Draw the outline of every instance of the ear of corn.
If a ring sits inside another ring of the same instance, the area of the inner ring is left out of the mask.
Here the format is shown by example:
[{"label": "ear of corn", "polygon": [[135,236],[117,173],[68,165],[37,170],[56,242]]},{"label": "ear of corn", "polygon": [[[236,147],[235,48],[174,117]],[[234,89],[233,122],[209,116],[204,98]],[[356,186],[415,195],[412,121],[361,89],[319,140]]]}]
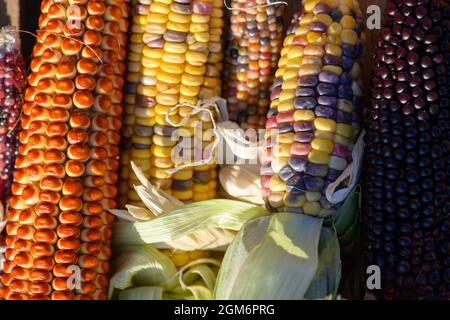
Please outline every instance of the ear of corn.
[{"label": "ear of corn", "polygon": [[21,94],[24,83],[25,73],[22,54],[20,52],[20,41],[17,33],[14,28],[5,27],[0,29],[0,124],[0,201],[4,205],[10,194],[10,190],[12,182],[12,178],[14,159],[17,152],[19,121],[21,110]]},{"label": "ear of corn", "polygon": [[[180,138],[175,133],[176,129],[166,119],[167,114],[171,122],[178,123],[188,116],[192,109],[184,106],[177,109],[172,109],[180,103],[195,105],[201,99],[205,100],[220,95],[221,84],[220,79],[222,52],[221,38],[223,27],[223,3],[219,0],[177,2],[169,0],[155,0],[148,7],[148,12],[144,9],[134,20],[138,25],[135,36],[136,48],[142,48],[140,66],[133,62],[135,72],[129,80],[131,92],[126,96],[130,98],[127,114],[124,146],[128,151],[122,162],[122,189],[128,195],[121,198],[122,206],[126,203],[140,204],[139,197],[133,187],[138,182],[130,167],[130,159],[140,167],[153,184],[182,201],[198,201],[214,198],[216,194],[217,181],[216,164],[185,168],[174,174],[167,174],[167,170],[178,165],[172,161],[176,155],[175,146]],[[204,152],[206,146],[211,143],[211,133],[212,123],[210,118],[205,112],[195,116],[190,116],[188,123],[177,132],[182,135],[182,140],[186,142],[192,141],[196,128],[200,123],[204,139],[190,148],[192,156]],[[138,59],[139,54],[132,56]]]},{"label": "ear of corn", "polygon": [[361,91],[360,87],[362,46],[361,39],[361,31],[362,23],[361,14],[357,1],[304,1],[301,10],[297,13],[285,39],[271,94],[272,101],[267,115],[266,128],[266,147],[261,170],[262,178],[263,196],[268,207],[273,211],[285,211],[316,216],[326,217],[335,213],[335,208],[326,200],[325,193],[327,186],[339,176],[351,160],[351,152],[352,144],[359,132],[359,120]]},{"label": "ear of corn", "polygon": [[[38,42],[34,48],[31,70],[26,91],[19,150],[14,177],[6,242],[7,247],[2,283],[4,287],[1,294],[8,299],[105,299],[108,281],[112,216],[107,210],[115,207],[118,158],[118,152],[123,80],[128,11],[128,2],[119,0],[67,1],[43,0],[41,6],[42,13],[39,20]],[[73,275],[73,282],[68,278]]]},{"label": "ear of corn", "polygon": [[[144,44],[143,41],[143,36],[151,1],[147,0],[133,0],[131,10],[132,15],[127,60],[127,65],[125,95],[125,104],[123,122],[122,134],[121,155],[120,159],[121,163],[121,169],[120,176],[121,182],[119,186],[119,204],[122,208],[127,202],[128,198],[128,194],[133,187],[134,181],[131,180],[133,176],[130,164],[132,153],[135,160],[138,153],[139,140],[151,139],[153,132],[152,126],[154,125],[154,112],[149,114],[145,123],[142,123],[142,116],[138,117],[136,111],[142,114],[140,106],[137,106],[138,100],[137,87],[141,77],[141,73],[146,72],[142,62]],[[137,119],[140,124],[135,123]]]},{"label": "ear of corn", "polygon": [[265,125],[266,116],[270,103],[270,88],[276,68],[282,44],[283,22],[284,5],[266,6],[267,0],[246,1],[242,0],[232,0],[231,4],[230,21],[230,32],[227,50],[227,67],[225,71],[224,95],[227,99],[230,120],[237,122],[244,128],[263,129]]},{"label": "ear of corn", "polygon": [[449,124],[450,104],[449,100],[450,68],[450,5],[445,1],[388,1],[385,12],[385,23],[376,43],[375,67],[373,71],[371,98],[367,114],[366,159],[364,167],[363,210],[364,232],[366,243],[365,264],[379,266],[381,270],[381,290],[373,291],[377,297],[383,299],[450,299],[450,224],[449,220],[450,206],[450,128]]}]

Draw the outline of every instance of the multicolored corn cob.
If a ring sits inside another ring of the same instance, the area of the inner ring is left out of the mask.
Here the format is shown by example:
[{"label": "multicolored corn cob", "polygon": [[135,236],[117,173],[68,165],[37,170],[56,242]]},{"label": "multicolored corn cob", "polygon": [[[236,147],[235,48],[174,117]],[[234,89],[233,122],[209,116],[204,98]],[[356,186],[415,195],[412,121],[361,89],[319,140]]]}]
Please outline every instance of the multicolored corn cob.
[{"label": "multicolored corn cob", "polygon": [[[122,163],[122,177],[124,192],[127,185],[127,197],[122,197],[121,203],[139,203],[140,199],[133,187],[138,181],[130,168],[130,159],[136,163],[153,184],[183,201],[197,201],[215,198],[217,181],[216,165],[207,165],[186,168],[173,174],[168,174],[167,170],[177,165],[172,157],[174,148],[178,141],[178,136],[171,137],[179,130],[171,124],[176,124],[189,117],[187,125],[183,127],[184,139],[189,140],[194,134],[195,125],[201,123],[205,140],[197,146],[192,145],[191,153],[202,152],[206,145],[210,143],[211,135],[207,132],[213,127],[210,117],[204,112],[202,117],[190,115],[192,108],[187,106],[175,107],[181,103],[195,105],[202,99],[207,99],[220,95],[221,84],[220,79],[222,52],[221,36],[223,31],[223,3],[219,0],[189,1],[155,0],[150,4],[142,38],[143,47],[142,51],[139,81],[136,86],[135,107],[126,112],[128,129],[123,145],[129,155]],[[167,115],[172,123],[166,120]],[[136,41],[140,41],[137,34]]]},{"label": "multicolored corn cob", "polygon": [[380,299],[450,299],[450,98],[450,5],[448,1],[433,0],[429,1],[388,1],[385,11],[384,25],[378,38],[371,90],[371,100],[367,111],[365,160],[363,178],[363,224],[366,247],[365,260],[366,265],[378,265],[381,271],[381,289],[372,291]]},{"label": "multicolored corn cob", "polygon": [[2,296],[7,299],[106,299],[109,266],[111,229],[114,216],[107,211],[116,207],[118,156],[117,146],[120,139],[123,77],[129,13],[128,2],[120,0],[80,0],[76,1],[58,0],[42,0],[39,23],[38,42],[34,48],[30,74],[25,95],[20,142],[8,217],[4,271],[2,278]]},{"label": "multicolored corn cob", "polygon": [[18,132],[20,127],[19,120],[21,112],[22,99],[21,95],[25,77],[24,61],[20,49],[20,41],[17,33],[14,28],[4,28],[0,29],[0,200],[4,205],[10,194],[10,188],[12,183],[14,158],[17,156]]},{"label": "multicolored corn cob", "polygon": [[224,91],[231,120],[239,123],[243,129],[261,129],[265,127],[266,116],[270,103],[270,89],[274,76],[282,45],[284,5],[267,6],[267,0],[231,0],[230,32],[228,43],[225,72]]},{"label": "multicolored corn cob", "polygon": [[357,1],[309,1],[304,1],[301,10],[296,13],[292,24],[285,39],[271,95],[271,104],[267,116],[266,129],[266,148],[261,167],[263,195],[268,208],[273,211],[286,211],[324,217],[332,215],[336,209],[326,200],[325,191],[328,185],[338,177],[351,161],[351,152],[352,144],[360,130],[358,122],[361,109],[360,98],[362,94],[360,87],[362,46],[361,39],[362,22],[360,9]]}]

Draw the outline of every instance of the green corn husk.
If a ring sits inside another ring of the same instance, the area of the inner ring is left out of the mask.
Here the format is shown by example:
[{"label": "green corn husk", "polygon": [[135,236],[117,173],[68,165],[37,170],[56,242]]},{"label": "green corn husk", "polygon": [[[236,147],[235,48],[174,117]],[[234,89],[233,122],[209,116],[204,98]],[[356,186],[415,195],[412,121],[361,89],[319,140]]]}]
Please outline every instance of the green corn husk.
[{"label": "green corn husk", "polygon": [[[113,247],[114,251],[113,270],[110,285],[110,297],[118,299],[148,300],[159,299],[301,299],[334,299],[340,282],[341,265],[339,244],[334,230],[323,226],[323,219],[290,213],[278,213],[270,216],[268,211],[257,205],[231,200],[211,200],[185,205],[171,200],[169,195],[154,187],[141,175],[139,168],[134,168],[143,185],[135,187],[147,208],[128,206],[128,211],[112,211],[125,219],[114,225]],[[183,250],[226,250],[225,257],[222,262],[212,258],[200,258],[177,270],[171,259],[158,250],[168,248]],[[352,220],[344,214],[336,219],[340,227]]]},{"label": "green corn husk", "polygon": [[330,299],[335,297],[340,280],[340,254],[338,241],[333,231],[328,228],[322,228],[322,220],[313,217],[288,213],[278,213],[272,216],[259,218],[249,222],[242,228],[228,248],[219,273],[214,294],[214,299],[237,299],[254,300],[258,299],[269,300]]},{"label": "green corn husk", "polygon": [[357,231],[359,224],[359,217],[361,205],[362,198],[360,185],[356,185],[352,190],[341,207],[339,209],[333,219],[333,225],[336,230],[337,235],[341,244],[347,244],[351,242],[355,239]]}]

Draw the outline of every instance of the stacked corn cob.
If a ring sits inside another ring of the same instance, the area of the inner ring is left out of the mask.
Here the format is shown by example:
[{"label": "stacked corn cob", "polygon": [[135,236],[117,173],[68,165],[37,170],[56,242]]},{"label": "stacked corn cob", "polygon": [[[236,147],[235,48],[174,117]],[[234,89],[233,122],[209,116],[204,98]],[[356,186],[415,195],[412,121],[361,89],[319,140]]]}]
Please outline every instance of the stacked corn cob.
[{"label": "stacked corn cob", "polygon": [[281,5],[271,6],[266,6],[267,0],[233,0],[231,4],[230,31],[226,62],[224,95],[227,99],[229,114],[231,120],[239,123],[243,129],[253,128],[264,129],[266,116],[270,103],[270,89],[277,64],[282,44],[283,20],[282,18],[285,6]]},{"label": "stacked corn cob", "polygon": [[365,261],[367,265],[378,265],[381,270],[381,289],[373,292],[379,299],[439,299],[448,300],[450,296],[450,169],[450,65],[450,4],[445,1],[434,0],[430,1],[388,1],[385,12],[384,26],[378,38],[370,103],[367,114],[366,156],[364,165],[363,222],[366,247]]},{"label": "stacked corn cob", "polygon": [[[7,247],[1,294],[7,299],[105,299],[108,280],[112,215],[106,211],[115,207],[118,158],[118,133],[120,129],[122,76],[125,69],[123,61],[126,42],[128,2],[119,0],[92,1],[42,0],[39,24],[39,40],[34,48],[31,66],[32,72],[28,79],[23,110],[22,130],[8,218],[6,243]],[[73,274],[75,279],[68,281]]]},{"label": "stacked corn cob", "polygon": [[9,196],[13,175],[12,177],[14,159],[17,154],[19,119],[21,111],[21,93],[24,83],[25,73],[22,56],[20,52],[20,41],[14,28],[2,28],[0,31],[0,202],[4,204]]},{"label": "stacked corn cob", "polygon": [[336,211],[323,194],[330,182],[335,180],[347,166],[350,160],[352,143],[359,131],[360,87],[362,46],[361,41],[361,14],[357,1],[348,0],[334,1],[323,1],[309,0],[303,2],[302,9],[297,13],[285,39],[271,96],[272,100],[266,123],[266,148],[261,167],[263,195],[268,208],[274,211],[287,211],[322,217],[331,215]]},{"label": "stacked corn cob", "polygon": [[[181,170],[172,175],[166,172],[178,164],[173,162],[172,155],[177,139],[171,139],[176,129],[166,119],[167,114],[172,123],[178,123],[189,115],[193,108],[185,106],[173,109],[179,103],[197,104],[200,99],[207,99],[220,94],[220,78],[222,54],[221,36],[223,27],[222,0],[188,1],[155,0],[150,4],[141,40],[139,34],[135,35],[136,41],[144,44],[142,48],[141,65],[132,70],[140,73],[139,83],[137,74],[133,75],[131,89],[136,84],[136,96],[130,93],[130,103],[135,102],[135,108],[127,110],[127,124],[125,148],[129,150],[129,156],[122,163],[122,177],[124,192],[127,187],[127,197],[121,198],[121,204],[141,202],[132,186],[139,184],[129,165],[131,159],[138,165],[153,184],[183,201],[198,201],[214,198],[216,194],[217,177],[215,165],[205,165]],[[183,131],[185,141],[191,139],[194,134],[196,124],[201,123],[204,140],[212,137],[206,133],[212,128],[212,122],[209,116],[205,112],[201,115],[191,116]],[[202,141],[199,146],[191,146],[191,154],[202,152],[209,141]],[[144,20],[140,16],[135,22]]]}]

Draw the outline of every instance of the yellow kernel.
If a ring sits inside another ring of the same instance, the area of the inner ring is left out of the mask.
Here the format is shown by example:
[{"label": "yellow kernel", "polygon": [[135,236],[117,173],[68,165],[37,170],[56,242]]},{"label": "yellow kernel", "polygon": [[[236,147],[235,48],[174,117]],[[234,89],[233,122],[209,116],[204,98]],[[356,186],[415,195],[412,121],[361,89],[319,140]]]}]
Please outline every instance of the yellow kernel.
[{"label": "yellow kernel", "polygon": [[158,13],[150,12],[148,16],[147,17],[147,22],[150,24],[156,23],[160,24],[164,24],[168,22],[168,17],[167,15]]},{"label": "yellow kernel", "polygon": [[144,67],[149,68],[159,68],[161,60],[160,59],[156,59],[148,58],[144,56],[142,56],[142,58],[141,62]]},{"label": "yellow kernel", "polygon": [[342,40],[340,36],[336,35],[328,35],[328,43],[334,44],[340,46],[338,45],[342,45]]},{"label": "yellow kernel", "polygon": [[322,66],[322,59],[320,57],[312,56],[304,56],[303,59],[303,64],[308,64],[313,65]]},{"label": "yellow kernel", "polygon": [[168,23],[167,26],[164,22],[164,24],[150,23],[152,24],[147,24],[145,27],[145,31],[150,34],[163,35],[167,30]]},{"label": "yellow kernel", "polygon": [[[290,34],[286,36],[283,43],[283,47],[282,52],[288,53],[286,52],[289,50],[289,46],[292,45],[293,39],[294,39],[294,35]],[[284,55],[284,53],[281,54]],[[283,50],[284,48],[284,52]]]},{"label": "yellow kernel", "polygon": [[276,192],[281,192],[285,191],[286,187],[286,184],[280,179],[278,175],[273,175],[270,180],[269,183],[269,187],[271,191]]},{"label": "yellow kernel", "polygon": [[206,184],[195,183],[193,187],[193,191],[196,193],[207,193],[209,190],[210,189],[209,184],[210,183]]},{"label": "yellow kernel", "polygon": [[191,18],[192,22],[197,23],[208,23],[210,21],[210,17],[207,15],[202,15],[195,13],[194,12],[191,16]]},{"label": "yellow kernel", "polygon": [[312,75],[317,75],[321,72],[321,68],[320,66],[305,64],[300,67],[298,71],[299,75],[299,76]]},{"label": "yellow kernel", "polygon": [[139,84],[137,90],[138,94],[153,97],[155,96],[157,91],[155,86],[146,86]]},{"label": "yellow kernel", "polygon": [[206,71],[206,67],[205,65],[199,66],[195,66],[188,63],[186,63],[184,67],[185,72],[186,72],[193,75],[204,75]]},{"label": "yellow kernel", "polygon": [[191,19],[189,15],[177,13],[173,11],[171,11],[168,15],[168,20],[172,21],[172,22],[185,24],[189,23]]},{"label": "yellow kernel", "polygon": [[329,132],[335,132],[336,130],[336,122],[333,120],[322,118],[319,117],[314,119],[314,125],[317,131],[318,130]]},{"label": "yellow kernel", "polygon": [[151,150],[152,154],[158,157],[170,157],[172,152],[172,148],[170,147],[164,147],[156,145],[152,145],[151,148]]},{"label": "yellow kernel", "polygon": [[327,25],[328,26],[332,24],[333,22],[332,18],[327,14],[323,13],[320,13],[314,17],[314,21],[319,22],[321,22]]},{"label": "yellow kernel", "polygon": [[357,25],[355,20],[352,16],[348,15],[345,15],[341,18],[340,23],[344,29],[355,29]]},{"label": "yellow kernel", "polygon": [[290,79],[295,78],[297,81],[298,73],[297,69],[293,68],[289,68],[291,69],[286,69],[282,76],[285,81],[289,80]]},{"label": "yellow kernel", "polygon": [[142,75],[147,76],[156,76],[157,74],[158,69],[156,68],[143,68],[142,71]]},{"label": "yellow kernel", "polygon": [[156,96],[156,99],[157,103],[164,105],[169,105],[167,106],[176,105],[178,102],[178,95],[169,94],[161,93],[163,92],[158,92]]},{"label": "yellow kernel", "polygon": [[314,139],[313,139],[311,143],[311,147],[316,150],[322,151],[331,154],[333,150],[334,146],[333,142],[326,139],[316,138]]},{"label": "yellow kernel", "polygon": [[193,178],[193,172],[192,168],[188,168],[179,171],[173,174],[173,179],[178,180],[184,181],[189,180]]},{"label": "yellow kernel", "polygon": [[286,66],[289,68],[297,68],[301,66],[303,62],[302,61],[302,57],[297,57],[299,58],[289,59],[287,62]]},{"label": "yellow kernel", "polygon": [[201,65],[207,62],[208,58],[204,53],[192,51],[190,50],[186,52],[186,60],[191,64],[195,66]]},{"label": "yellow kernel", "polygon": [[[182,74],[184,71],[184,69],[182,65],[166,62],[162,62],[161,65],[161,70],[164,70],[162,71],[174,74]],[[158,70],[152,69],[151,68],[152,72]]]},{"label": "yellow kernel", "polygon": [[337,125],[336,132],[338,134],[347,138],[353,137],[352,136],[353,131],[351,126],[347,124],[342,123],[338,123]]},{"label": "yellow kernel", "polygon": [[[187,103],[193,105],[197,104],[198,100],[196,96],[189,96],[181,94],[179,99],[180,101],[180,103]],[[187,111],[186,115],[193,109],[189,108]],[[182,89],[184,93],[184,88],[182,88]],[[181,108],[180,109],[181,111]]]},{"label": "yellow kernel", "polygon": [[180,89],[180,85],[178,84],[169,84],[165,82],[161,81],[157,81],[156,84],[156,88],[158,93],[167,94],[176,95],[179,93]]},{"label": "yellow kernel", "polygon": [[303,5],[306,12],[311,12],[318,3],[323,2],[320,0],[307,0],[309,1],[305,1]]},{"label": "yellow kernel", "polygon": [[333,65],[326,65],[321,69],[324,71],[328,71],[340,76],[341,75],[343,71],[341,67]]},{"label": "yellow kernel", "polygon": [[163,147],[170,147],[176,144],[177,142],[176,140],[171,137],[160,136],[160,135],[155,134],[151,137],[149,137],[154,144]]},{"label": "yellow kernel", "polygon": [[[271,107],[272,105],[275,109],[276,106],[279,112],[284,112],[289,111],[294,109],[293,101],[292,99],[290,100],[286,100],[282,101],[276,100],[271,102]],[[278,102],[278,106],[277,104]]]},{"label": "yellow kernel", "polygon": [[134,144],[141,144],[150,146],[152,142],[152,141],[151,137],[141,137],[136,135],[132,135],[131,140],[133,143]]},{"label": "yellow kernel", "polygon": [[312,24],[310,23],[313,22],[315,16],[313,14],[309,13],[307,14],[306,14],[301,18],[299,22],[301,26]]},{"label": "yellow kernel", "polygon": [[287,55],[288,59],[294,59],[303,56],[303,51],[304,51],[303,47],[297,46],[291,46],[289,49],[288,53]]},{"label": "yellow kernel", "polygon": [[337,37],[341,33],[343,28],[342,28],[341,24],[337,23],[338,22],[333,22],[332,24],[328,26],[328,34],[331,35],[337,35]]},{"label": "yellow kernel", "polygon": [[164,45],[164,50],[171,53],[177,53],[184,54],[187,50],[187,46],[185,43],[181,43],[171,42],[166,41]]},{"label": "yellow kernel", "polygon": [[349,29],[344,29],[341,34],[341,37],[343,42],[351,45],[355,45],[357,43],[358,39],[357,33],[353,30]]},{"label": "yellow kernel", "polygon": [[[187,98],[187,97],[191,97],[194,98],[198,96],[201,88],[199,87],[201,86],[186,85],[182,85],[180,88],[180,94]],[[184,102],[186,102],[185,100]]]},{"label": "yellow kernel", "polygon": [[185,54],[182,54],[165,52],[162,58],[162,61],[175,64],[182,64],[186,61],[186,57]]},{"label": "yellow kernel", "polygon": [[195,33],[204,32],[208,32],[209,30],[209,25],[205,23],[191,23],[190,26],[190,32]]},{"label": "yellow kernel", "polygon": [[282,88],[283,90],[296,89],[298,85],[297,84],[297,78],[292,78],[290,79],[282,82]]},{"label": "yellow kernel", "polygon": [[170,12],[170,9],[168,5],[163,3],[159,1],[153,1],[150,6],[150,12],[154,12],[158,13],[167,14]]},{"label": "yellow kernel", "polygon": [[[202,51],[202,46],[206,46],[207,43],[211,40],[211,36],[210,33],[205,31],[206,32],[197,32],[193,34],[194,37],[196,41],[198,41],[197,45],[199,45],[199,49],[195,51]],[[191,49],[193,49],[192,47]]]},{"label": "yellow kernel", "polygon": [[170,84],[179,84],[181,80],[181,75],[174,74],[165,72],[161,70],[160,70],[157,75],[157,79],[160,81],[163,81]]},{"label": "yellow kernel", "polygon": [[285,56],[283,56],[279,59],[278,64],[278,65],[280,68],[279,70],[282,71],[280,70],[281,68],[281,67],[286,66],[288,61],[287,55]]},{"label": "yellow kernel", "polygon": [[[172,168],[174,165],[171,159],[171,158],[152,157],[150,160],[150,164],[153,166],[160,168],[167,169]],[[156,136],[158,135],[153,135]]]},{"label": "yellow kernel", "polygon": [[325,53],[324,50],[323,46],[317,45],[308,44],[304,49],[304,53],[305,57],[306,55],[322,57],[324,54]]},{"label": "yellow kernel", "polygon": [[315,115],[313,111],[311,110],[296,110],[294,113],[294,121],[298,122],[299,121],[307,121],[309,122],[314,120],[315,119]]},{"label": "yellow kernel", "polygon": [[296,29],[295,34],[295,35],[300,36],[308,34],[310,31],[310,27],[308,26],[302,25],[304,26],[300,26]]},{"label": "yellow kernel", "polygon": [[211,199],[211,197],[208,192],[203,192],[197,193],[199,192],[194,192],[193,194],[192,201],[196,202],[203,201]]},{"label": "yellow kernel", "polygon": [[318,164],[322,164],[324,165],[329,163],[330,159],[330,155],[325,152],[312,149],[308,155],[308,160],[313,163]]},{"label": "yellow kernel", "polygon": [[190,24],[188,23],[179,23],[171,21],[168,21],[167,25],[167,29],[174,31],[187,33],[188,31],[189,33],[189,28]]},{"label": "yellow kernel", "polygon": [[181,83],[187,86],[198,86],[202,85],[203,81],[204,81],[204,77],[199,75],[192,75],[188,73],[184,73],[181,78]]},{"label": "yellow kernel", "polygon": [[143,55],[149,58],[156,59],[160,59],[163,57],[164,51],[163,49],[158,49],[150,48],[146,46],[143,51]]},{"label": "yellow kernel", "polygon": [[279,98],[280,102],[283,101],[287,100],[291,100],[295,98],[295,90],[283,90],[281,93]]},{"label": "yellow kernel", "polygon": [[327,38],[324,34],[316,32],[309,32],[307,35],[307,40],[310,44],[321,45],[325,45],[327,41]]},{"label": "yellow kernel", "polygon": [[326,53],[335,56],[342,56],[342,48],[339,46],[332,44],[327,44],[325,47],[325,49]]},{"label": "yellow kernel", "polygon": [[277,141],[282,144],[292,144],[294,141],[294,133],[290,132],[288,133],[282,133],[277,136]]}]

